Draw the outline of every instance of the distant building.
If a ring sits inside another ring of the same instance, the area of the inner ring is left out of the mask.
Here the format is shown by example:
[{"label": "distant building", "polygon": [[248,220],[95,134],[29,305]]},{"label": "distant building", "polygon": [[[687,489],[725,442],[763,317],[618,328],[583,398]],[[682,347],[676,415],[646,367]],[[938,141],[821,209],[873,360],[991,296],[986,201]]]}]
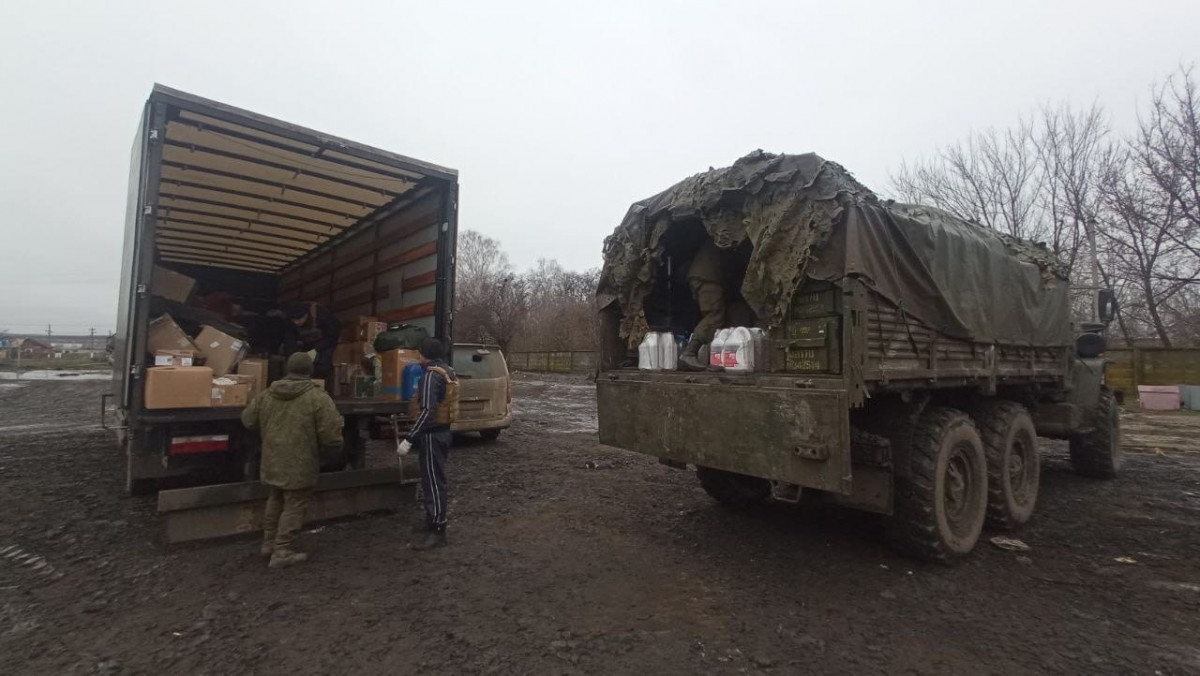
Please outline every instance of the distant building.
[{"label": "distant building", "polygon": [[29,338],[22,339],[6,339],[8,346],[2,349],[8,359],[49,359],[55,357],[55,350],[45,342],[37,339]]}]

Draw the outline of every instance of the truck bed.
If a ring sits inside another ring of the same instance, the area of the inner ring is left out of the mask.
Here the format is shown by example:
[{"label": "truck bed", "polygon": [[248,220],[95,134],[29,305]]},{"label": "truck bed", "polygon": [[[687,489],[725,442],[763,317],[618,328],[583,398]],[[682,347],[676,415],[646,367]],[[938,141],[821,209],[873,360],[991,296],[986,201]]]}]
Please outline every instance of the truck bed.
[{"label": "truck bed", "polygon": [[[243,407],[216,407],[210,408],[143,410],[139,415],[141,422],[149,424],[235,420],[240,418]],[[408,402],[374,398],[370,399],[358,398],[335,398],[334,402],[341,415],[398,415],[407,418]]]}]

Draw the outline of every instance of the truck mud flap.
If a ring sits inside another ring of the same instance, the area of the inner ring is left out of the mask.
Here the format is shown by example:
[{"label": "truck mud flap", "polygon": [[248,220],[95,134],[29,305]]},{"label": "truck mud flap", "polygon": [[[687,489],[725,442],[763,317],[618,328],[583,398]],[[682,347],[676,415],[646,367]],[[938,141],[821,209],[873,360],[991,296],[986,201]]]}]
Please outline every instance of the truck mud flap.
[{"label": "truck mud flap", "polygon": [[[160,491],[158,495],[158,512],[166,517],[166,542],[175,543],[216,538],[261,531],[267,488],[262,482],[253,481]],[[399,467],[341,471],[321,474],[310,500],[305,522],[326,520],[362,513],[391,510],[414,503],[416,472],[406,467],[403,473]]]},{"label": "truck mud flap", "polygon": [[689,463],[848,495],[852,489],[847,395],[846,391],[668,382],[648,380],[597,380],[597,393],[601,443],[658,457],[676,463]]}]

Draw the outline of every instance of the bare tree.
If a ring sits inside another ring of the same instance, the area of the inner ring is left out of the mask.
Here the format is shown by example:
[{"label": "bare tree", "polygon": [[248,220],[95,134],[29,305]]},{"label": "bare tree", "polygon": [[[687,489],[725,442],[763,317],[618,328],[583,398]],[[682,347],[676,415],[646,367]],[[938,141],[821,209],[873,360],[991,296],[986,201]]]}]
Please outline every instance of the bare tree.
[{"label": "bare tree", "polygon": [[1107,117],[1099,106],[1095,104],[1087,109],[1076,110],[1064,104],[1057,107],[1043,106],[1038,120],[1039,128],[1031,137],[1037,150],[1043,179],[1039,205],[1044,212],[1043,220],[1048,222],[1046,234],[1050,246],[1070,269],[1074,270],[1079,251],[1086,246],[1089,258],[1086,277],[1093,287],[1100,285],[1097,235],[1096,228],[1104,204],[1098,187],[1114,161],[1114,151],[1108,139],[1109,131]]},{"label": "bare tree", "polygon": [[507,352],[528,311],[528,296],[524,281],[514,271],[498,241],[474,231],[464,231],[459,238],[456,276],[456,333],[460,340],[495,343]]},{"label": "bare tree", "polygon": [[893,187],[902,200],[936,206],[964,219],[1022,238],[1043,238],[1045,227],[1038,210],[1044,176],[1032,123],[1021,121],[1016,128],[1004,131],[990,130],[972,134],[967,140],[943,148],[932,158],[904,164],[892,179]]}]

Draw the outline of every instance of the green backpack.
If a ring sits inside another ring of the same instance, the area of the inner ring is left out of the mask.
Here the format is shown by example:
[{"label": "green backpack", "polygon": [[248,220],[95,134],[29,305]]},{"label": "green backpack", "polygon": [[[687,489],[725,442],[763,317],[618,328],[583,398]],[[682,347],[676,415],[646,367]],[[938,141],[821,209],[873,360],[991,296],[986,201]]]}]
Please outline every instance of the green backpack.
[{"label": "green backpack", "polygon": [[390,324],[387,329],[376,337],[373,346],[376,353],[380,353],[397,349],[419,349],[423,340],[429,336],[425,328],[409,324]]}]

